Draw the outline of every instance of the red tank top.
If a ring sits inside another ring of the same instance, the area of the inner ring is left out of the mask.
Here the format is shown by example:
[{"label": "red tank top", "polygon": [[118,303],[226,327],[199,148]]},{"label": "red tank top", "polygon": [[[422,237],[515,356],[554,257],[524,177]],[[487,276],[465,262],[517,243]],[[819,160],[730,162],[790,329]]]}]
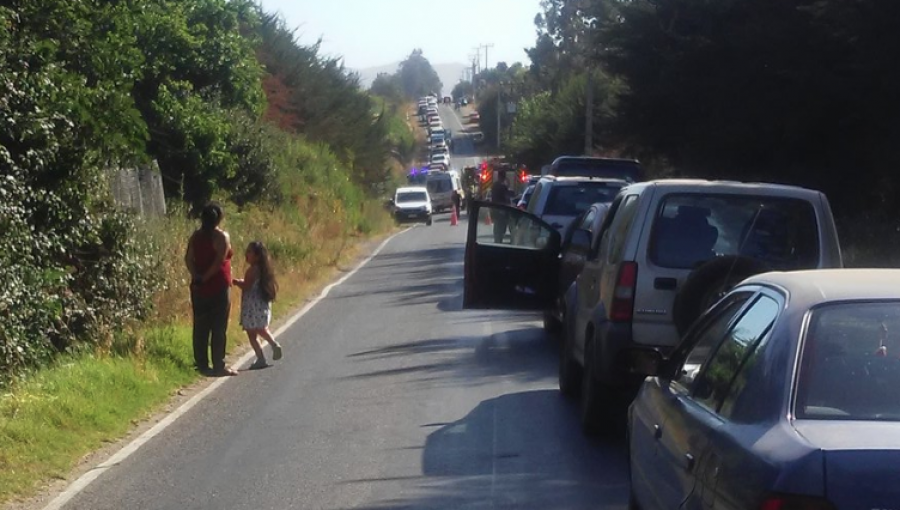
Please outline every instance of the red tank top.
[{"label": "red tank top", "polygon": [[[195,268],[198,273],[203,274],[207,271],[216,258],[216,253],[213,236],[199,230],[193,238],[193,255]],[[196,291],[199,295],[209,297],[217,294],[230,286],[232,281],[231,264],[232,252],[230,248],[218,271],[210,278],[205,282],[195,287]]]}]

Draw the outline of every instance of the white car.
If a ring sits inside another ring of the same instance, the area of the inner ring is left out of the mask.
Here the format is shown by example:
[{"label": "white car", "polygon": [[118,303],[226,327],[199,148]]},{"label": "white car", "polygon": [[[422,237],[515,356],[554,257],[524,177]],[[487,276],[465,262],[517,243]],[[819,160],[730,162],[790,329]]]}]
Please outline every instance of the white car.
[{"label": "white car", "polygon": [[442,153],[440,154],[433,154],[430,161],[431,165],[437,164],[441,164],[445,166],[445,170],[449,170],[450,166],[450,159],[448,155]]},{"label": "white car", "polygon": [[431,226],[432,222],[432,205],[429,193],[426,187],[416,186],[418,187],[406,187],[398,188],[392,201],[393,213],[395,220],[399,223],[411,221],[424,221],[426,225]]}]

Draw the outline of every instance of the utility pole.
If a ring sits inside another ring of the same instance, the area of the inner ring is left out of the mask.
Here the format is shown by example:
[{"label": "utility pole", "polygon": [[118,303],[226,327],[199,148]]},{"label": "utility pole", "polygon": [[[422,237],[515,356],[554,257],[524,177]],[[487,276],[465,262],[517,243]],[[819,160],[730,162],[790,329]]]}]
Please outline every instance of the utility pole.
[{"label": "utility pole", "polygon": [[489,68],[488,63],[488,51],[489,49],[494,47],[494,43],[490,43],[488,44],[484,44],[480,45],[480,49],[484,49],[485,53],[485,61],[484,68],[485,70]]},{"label": "utility pole", "polygon": [[497,111],[496,120],[497,124],[496,129],[497,129],[496,138],[496,146],[499,153],[501,142],[501,117],[502,99],[503,83],[499,81],[498,85],[497,102]]},{"label": "utility pole", "polygon": [[584,152],[585,156],[591,156],[593,152],[593,101],[594,97],[593,84],[593,76],[590,68],[588,68],[586,84],[586,100],[585,123],[585,145]]}]

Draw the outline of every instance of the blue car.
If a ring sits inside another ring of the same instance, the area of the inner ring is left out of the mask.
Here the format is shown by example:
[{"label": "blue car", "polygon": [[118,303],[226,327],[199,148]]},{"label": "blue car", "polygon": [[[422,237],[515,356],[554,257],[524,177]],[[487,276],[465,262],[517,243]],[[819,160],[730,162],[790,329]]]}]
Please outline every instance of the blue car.
[{"label": "blue car", "polygon": [[632,496],[630,508],[645,510],[851,510],[900,509],[900,270],[818,270],[758,275],[742,282],[699,319],[667,359],[652,350],[629,350],[625,362],[636,373],[648,375],[629,411],[628,438],[631,464]]}]

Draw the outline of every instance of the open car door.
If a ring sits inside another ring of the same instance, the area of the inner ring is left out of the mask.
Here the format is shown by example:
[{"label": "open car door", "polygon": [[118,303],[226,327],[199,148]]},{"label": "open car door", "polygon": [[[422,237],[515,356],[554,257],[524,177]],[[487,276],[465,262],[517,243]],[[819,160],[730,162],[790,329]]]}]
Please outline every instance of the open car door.
[{"label": "open car door", "polygon": [[556,295],[558,282],[561,236],[555,229],[535,216],[510,206],[487,202],[473,201],[469,212],[468,231],[465,260],[464,308],[473,309],[541,310],[552,308]]}]

